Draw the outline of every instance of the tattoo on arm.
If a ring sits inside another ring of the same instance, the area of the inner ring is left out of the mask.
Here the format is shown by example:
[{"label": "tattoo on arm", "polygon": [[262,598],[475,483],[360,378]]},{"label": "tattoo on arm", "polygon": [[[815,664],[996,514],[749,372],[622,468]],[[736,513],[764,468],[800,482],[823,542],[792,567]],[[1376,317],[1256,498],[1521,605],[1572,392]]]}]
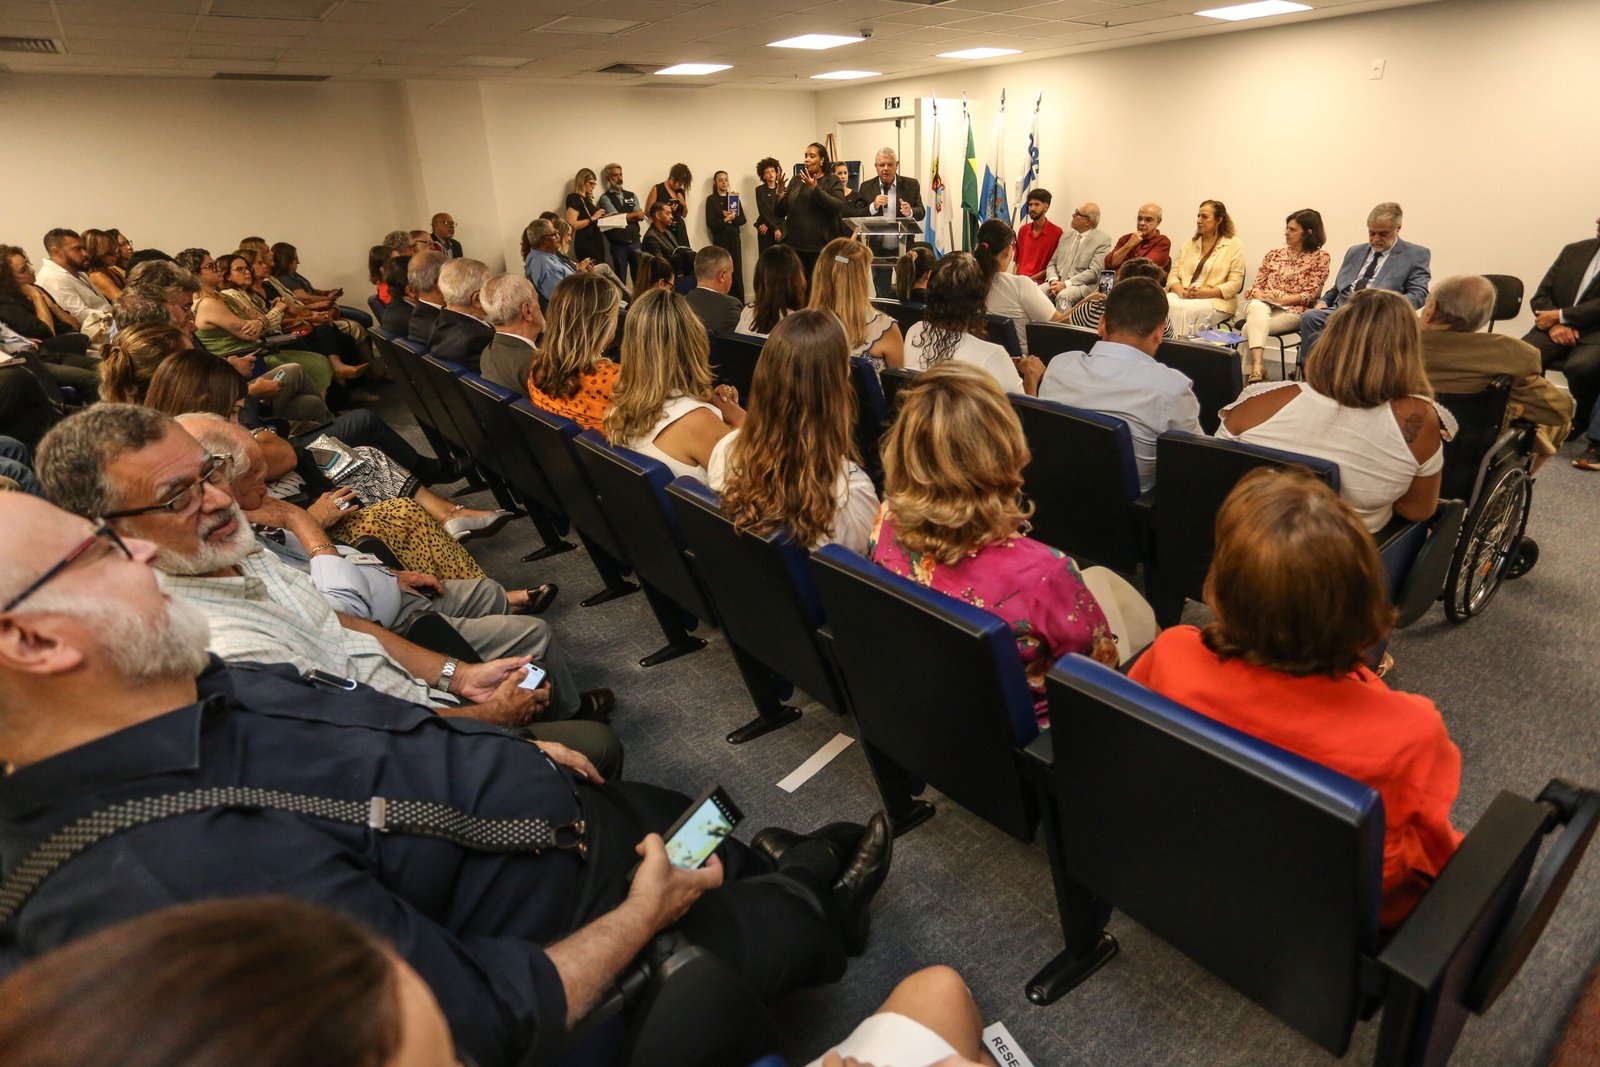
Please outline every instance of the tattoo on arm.
[{"label": "tattoo on arm", "polygon": [[1401,426],[1402,435],[1408,445],[1414,443],[1423,426],[1424,420],[1422,413],[1414,413],[1407,416]]}]

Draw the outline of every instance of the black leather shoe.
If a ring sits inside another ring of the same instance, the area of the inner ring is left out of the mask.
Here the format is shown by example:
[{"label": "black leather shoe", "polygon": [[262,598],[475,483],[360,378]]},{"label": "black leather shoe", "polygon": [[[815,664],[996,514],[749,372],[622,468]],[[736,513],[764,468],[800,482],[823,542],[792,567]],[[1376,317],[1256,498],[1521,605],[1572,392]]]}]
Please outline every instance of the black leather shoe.
[{"label": "black leather shoe", "polygon": [[591,721],[607,724],[615,705],[615,696],[613,691],[607,688],[598,688],[580,693],[580,708],[573,717],[573,721]]},{"label": "black leather shoe", "polygon": [[861,824],[849,822],[836,822],[824,826],[810,834],[804,834],[774,826],[759,831],[751,841],[752,849],[766,856],[777,866],[788,847],[803,841],[820,838],[828,843],[842,869],[847,858],[853,855],[865,831]]},{"label": "black leather shoe", "polygon": [[886,812],[879,811],[870,819],[853,855],[835,883],[833,903],[843,927],[846,952],[853,957],[865,951],[869,927],[868,905],[887,877],[893,854],[893,835]]},{"label": "black leather shoe", "polygon": [[760,830],[751,840],[751,849],[764,856],[776,865],[784,852],[791,846],[805,840],[807,835],[778,826],[772,826]]}]

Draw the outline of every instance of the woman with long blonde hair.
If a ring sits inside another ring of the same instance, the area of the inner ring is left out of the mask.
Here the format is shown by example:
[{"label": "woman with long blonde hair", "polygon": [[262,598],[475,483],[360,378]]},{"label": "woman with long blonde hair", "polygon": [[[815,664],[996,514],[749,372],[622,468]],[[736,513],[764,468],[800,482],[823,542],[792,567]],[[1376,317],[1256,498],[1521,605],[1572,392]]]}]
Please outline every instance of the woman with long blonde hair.
[{"label": "woman with long blonde hair", "polygon": [[564,218],[574,230],[574,257],[581,260],[587,258],[598,264],[607,263],[605,238],[597,223],[608,213],[598,206],[595,199],[597,176],[592,169],[585,167],[577,171],[564,205]]},{"label": "woman with long blonde hair", "polygon": [[764,346],[754,374],[746,419],[742,428],[726,434],[715,446],[707,467],[710,486],[720,492],[723,512],[739,527],[761,536],[785,528],[796,543],[815,548],[833,541],[864,554],[879,502],[870,479],[859,464],[854,442],[856,407],[843,330],[835,316],[818,309],[795,311],[776,325]]},{"label": "woman with long blonde hair", "polygon": [[603,355],[615,337],[621,300],[617,288],[593,274],[581,273],[567,277],[557,287],[545,315],[545,328],[531,364],[527,387],[533,405],[574,420],[586,429],[600,430],[621,368]]},{"label": "woman with long blonde hair", "polygon": [[743,423],[744,413],[731,386],[715,385],[709,362],[709,342],[706,330],[684,297],[674,291],[658,289],[645,293],[629,310],[621,349],[622,369],[612,393],[612,404],[602,423],[611,443],[643,453],[666,464],[673,473],[707,480],[706,465],[718,440]]},{"label": "woman with long blonde hair", "polygon": [[1035,701],[1035,711],[1041,725],[1048,725],[1043,679],[1051,663],[1074,651],[1116,667],[1120,655],[1105,616],[1070,557],[1026,534],[1031,507],[1020,504],[1022,473],[1031,458],[1017,415],[991,375],[969,364],[948,360],[933,366],[901,391],[900,411],[884,442],[885,499],[870,540],[868,556],[891,571],[1001,617],[1011,626]]},{"label": "woman with long blonde hair", "polygon": [[863,243],[849,238],[836,238],[825,246],[816,262],[811,282],[809,307],[833,312],[843,325],[851,355],[865,355],[879,371],[886,366],[898,368],[904,366],[904,340],[895,319],[870,304],[873,289],[871,274],[872,253]]}]

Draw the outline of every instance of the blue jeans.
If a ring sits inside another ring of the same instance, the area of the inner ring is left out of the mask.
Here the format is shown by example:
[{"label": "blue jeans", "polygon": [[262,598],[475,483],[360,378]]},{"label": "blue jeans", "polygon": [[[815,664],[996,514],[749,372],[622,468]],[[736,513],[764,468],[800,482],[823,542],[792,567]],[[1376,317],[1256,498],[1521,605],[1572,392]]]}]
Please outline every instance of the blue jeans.
[{"label": "blue jeans", "polygon": [[42,498],[44,494],[31,468],[31,460],[28,448],[21,442],[12,437],[0,436],[0,477],[9,478],[16,482],[21,491]]}]

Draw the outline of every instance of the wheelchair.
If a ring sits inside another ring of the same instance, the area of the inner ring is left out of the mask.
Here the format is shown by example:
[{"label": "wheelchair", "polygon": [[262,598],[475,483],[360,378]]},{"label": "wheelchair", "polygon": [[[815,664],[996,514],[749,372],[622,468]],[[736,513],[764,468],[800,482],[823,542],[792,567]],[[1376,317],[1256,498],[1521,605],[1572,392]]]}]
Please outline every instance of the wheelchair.
[{"label": "wheelchair", "polygon": [[1455,416],[1459,425],[1455,439],[1447,443],[1440,496],[1468,501],[1469,509],[1448,570],[1442,598],[1449,621],[1458,624],[1483,612],[1505,580],[1522,576],[1537,560],[1537,546],[1523,536],[1531,508],[1534,425],[1518,419],[1507,425],[1505,417],[1511,386],[1510,376],[1500,375],[1484,390],[1473,394],[1441,394],[1435,399]]}]

